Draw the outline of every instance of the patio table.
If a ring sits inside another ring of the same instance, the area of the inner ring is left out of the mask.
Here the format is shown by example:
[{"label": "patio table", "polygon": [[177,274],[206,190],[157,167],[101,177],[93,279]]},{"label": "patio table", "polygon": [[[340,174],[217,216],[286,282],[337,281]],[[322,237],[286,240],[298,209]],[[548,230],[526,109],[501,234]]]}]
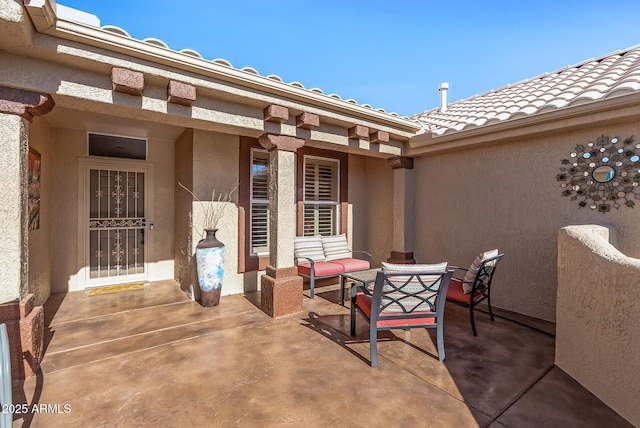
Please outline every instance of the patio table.
[{"label": "patio table", "polygon": [[341,279],[341,283],[340,304],[344,307],[344,303],[345,285],[347,280],[354,282],[358,282],[367,287],[375,281],[377,274],[380,270],[379,268],[377,269],[371,269],[359,271],[347,272],[340,274]]}]

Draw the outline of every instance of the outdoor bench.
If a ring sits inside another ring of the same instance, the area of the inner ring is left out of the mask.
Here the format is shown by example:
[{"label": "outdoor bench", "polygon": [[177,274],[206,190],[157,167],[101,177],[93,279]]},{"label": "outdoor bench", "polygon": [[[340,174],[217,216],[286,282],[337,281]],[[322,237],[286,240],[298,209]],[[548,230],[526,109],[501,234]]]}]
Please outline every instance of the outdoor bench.
[{"label": "outdoor bench", "polygon": [[[294,243],[294,256],[299,275],[310,279],[310,298],[314,298],[315,280],[338,276],[343,273],[370,269],[372,261],[372,255],[366,251],[356,250],[349,250],[346,234],[327,236],[296,236]],[[355,253],[366,259],[352,257]]]}]

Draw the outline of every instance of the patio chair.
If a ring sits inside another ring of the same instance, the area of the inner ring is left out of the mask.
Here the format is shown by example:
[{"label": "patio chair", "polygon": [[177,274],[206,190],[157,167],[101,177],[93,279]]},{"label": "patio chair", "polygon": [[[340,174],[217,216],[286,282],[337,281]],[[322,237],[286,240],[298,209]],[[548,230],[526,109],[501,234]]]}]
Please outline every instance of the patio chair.
[{"label": "patio chair", "polygon": [[[383,270],[378,272],[372,292],[364,285],[356,285],[352,287],[351,324],[350,334],[354,337],[356,328],[356,311],[360,312],[370,322],[370,359],[372,368],[378,365],[377,351],[377,332],[381,330],[423,328],[435,328],[437,332],[438,359],[443,362],[445,358],[443,335],[443,327],[445,303],[445,297],[454,269],[446,270],[446,263],[435,265],[392,265],[383,263]],[[397,271],[394,266],[401,266]]]},{"label": "patio chair", "polygon": [[468,270],[460,268],[456,268],[457,270],[466,271],[464,278],[452,278],[446,297],[448,301],[468,306],[470,311],[470,319],[472,330],[475,337],[477,334],[474,317],[474,309],[477,304],[486,300],[488,306],[491,322],[494,318],[491,305],[490,293],[492,280],[498,264],[505,254],[499,254],[498,249],[482,253],[476,258]]}]

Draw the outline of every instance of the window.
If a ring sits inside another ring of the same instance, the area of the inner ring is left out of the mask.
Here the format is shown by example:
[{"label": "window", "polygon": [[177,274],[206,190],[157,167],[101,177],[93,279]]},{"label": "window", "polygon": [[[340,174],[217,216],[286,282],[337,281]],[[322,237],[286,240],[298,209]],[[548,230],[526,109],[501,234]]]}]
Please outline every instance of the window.
[{"label": "window", "polygon": [[[295,173],[296,193],[296,235],[321,234],[338,234],[346,232],[348,207],[348,175],[349,155],[346,153],[310,147],[301,147],[296,154],[296,169]],[[262,148],[256,138],[242,136],[240,140],[239,162],[238,167],[240,178],[238,197],[239,211],[238,250],[238,272],[251,272],[263,270],[269,265],[268,195],[269,175],[268,171],[269,153]]]},{"label": "window", "polygon": [[339,190],[339,172],[340,164],[338,160],[308,156],[304,157],[304,191],[303,236],[319,235],[335,235],[339,229],[339,207],[340,203]]},{"label": "window", "polygon": [[120,158],[146,160],[147,154],[147,140],[143,139],[88,133],[88,154],[91,156],[100,156]]},{"label": "window", "polygon": [[266,151],[258,149],[252,149],[251,154],[251,184],[250,207],[250,230],[251,254],[263,255],[268,254],[269,249],[268,230],[268,203],[269,155]]}]

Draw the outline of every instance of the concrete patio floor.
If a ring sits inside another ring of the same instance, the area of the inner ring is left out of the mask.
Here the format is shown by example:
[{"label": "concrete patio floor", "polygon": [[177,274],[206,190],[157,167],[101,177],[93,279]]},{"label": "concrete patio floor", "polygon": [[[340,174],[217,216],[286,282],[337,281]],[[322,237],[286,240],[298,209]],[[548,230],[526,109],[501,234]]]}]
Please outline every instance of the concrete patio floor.
[{"label": "concrete patio floor", "polygon": [[478,337],[472,335],[466,308],[448,304],[445,319],[445,363],[437,360],[434,331],[418,330],[380,334],[378,369],[369,367],[368,323],[359,317],[357,337],[349,337],[349,309],[338,305],[337,287],[320,288],[315,299],[304,298],[304,312],[274,320],[258,309],[259,293],[222,297],[219,307],[205,308],[188,300],[173,281],[146,284],[145,289],[90,297],[86,291],[51,296],[45,307],[46,352],[39,375],[14,385],[14,404],[46,404],[60,412],[14,415],[14,426],[43,427],[182,426],[405,427],[628,427],[632,426],[554,365],[554,338],[548,334],[498,317],[493,324],[485,314],[477,315]]}]

